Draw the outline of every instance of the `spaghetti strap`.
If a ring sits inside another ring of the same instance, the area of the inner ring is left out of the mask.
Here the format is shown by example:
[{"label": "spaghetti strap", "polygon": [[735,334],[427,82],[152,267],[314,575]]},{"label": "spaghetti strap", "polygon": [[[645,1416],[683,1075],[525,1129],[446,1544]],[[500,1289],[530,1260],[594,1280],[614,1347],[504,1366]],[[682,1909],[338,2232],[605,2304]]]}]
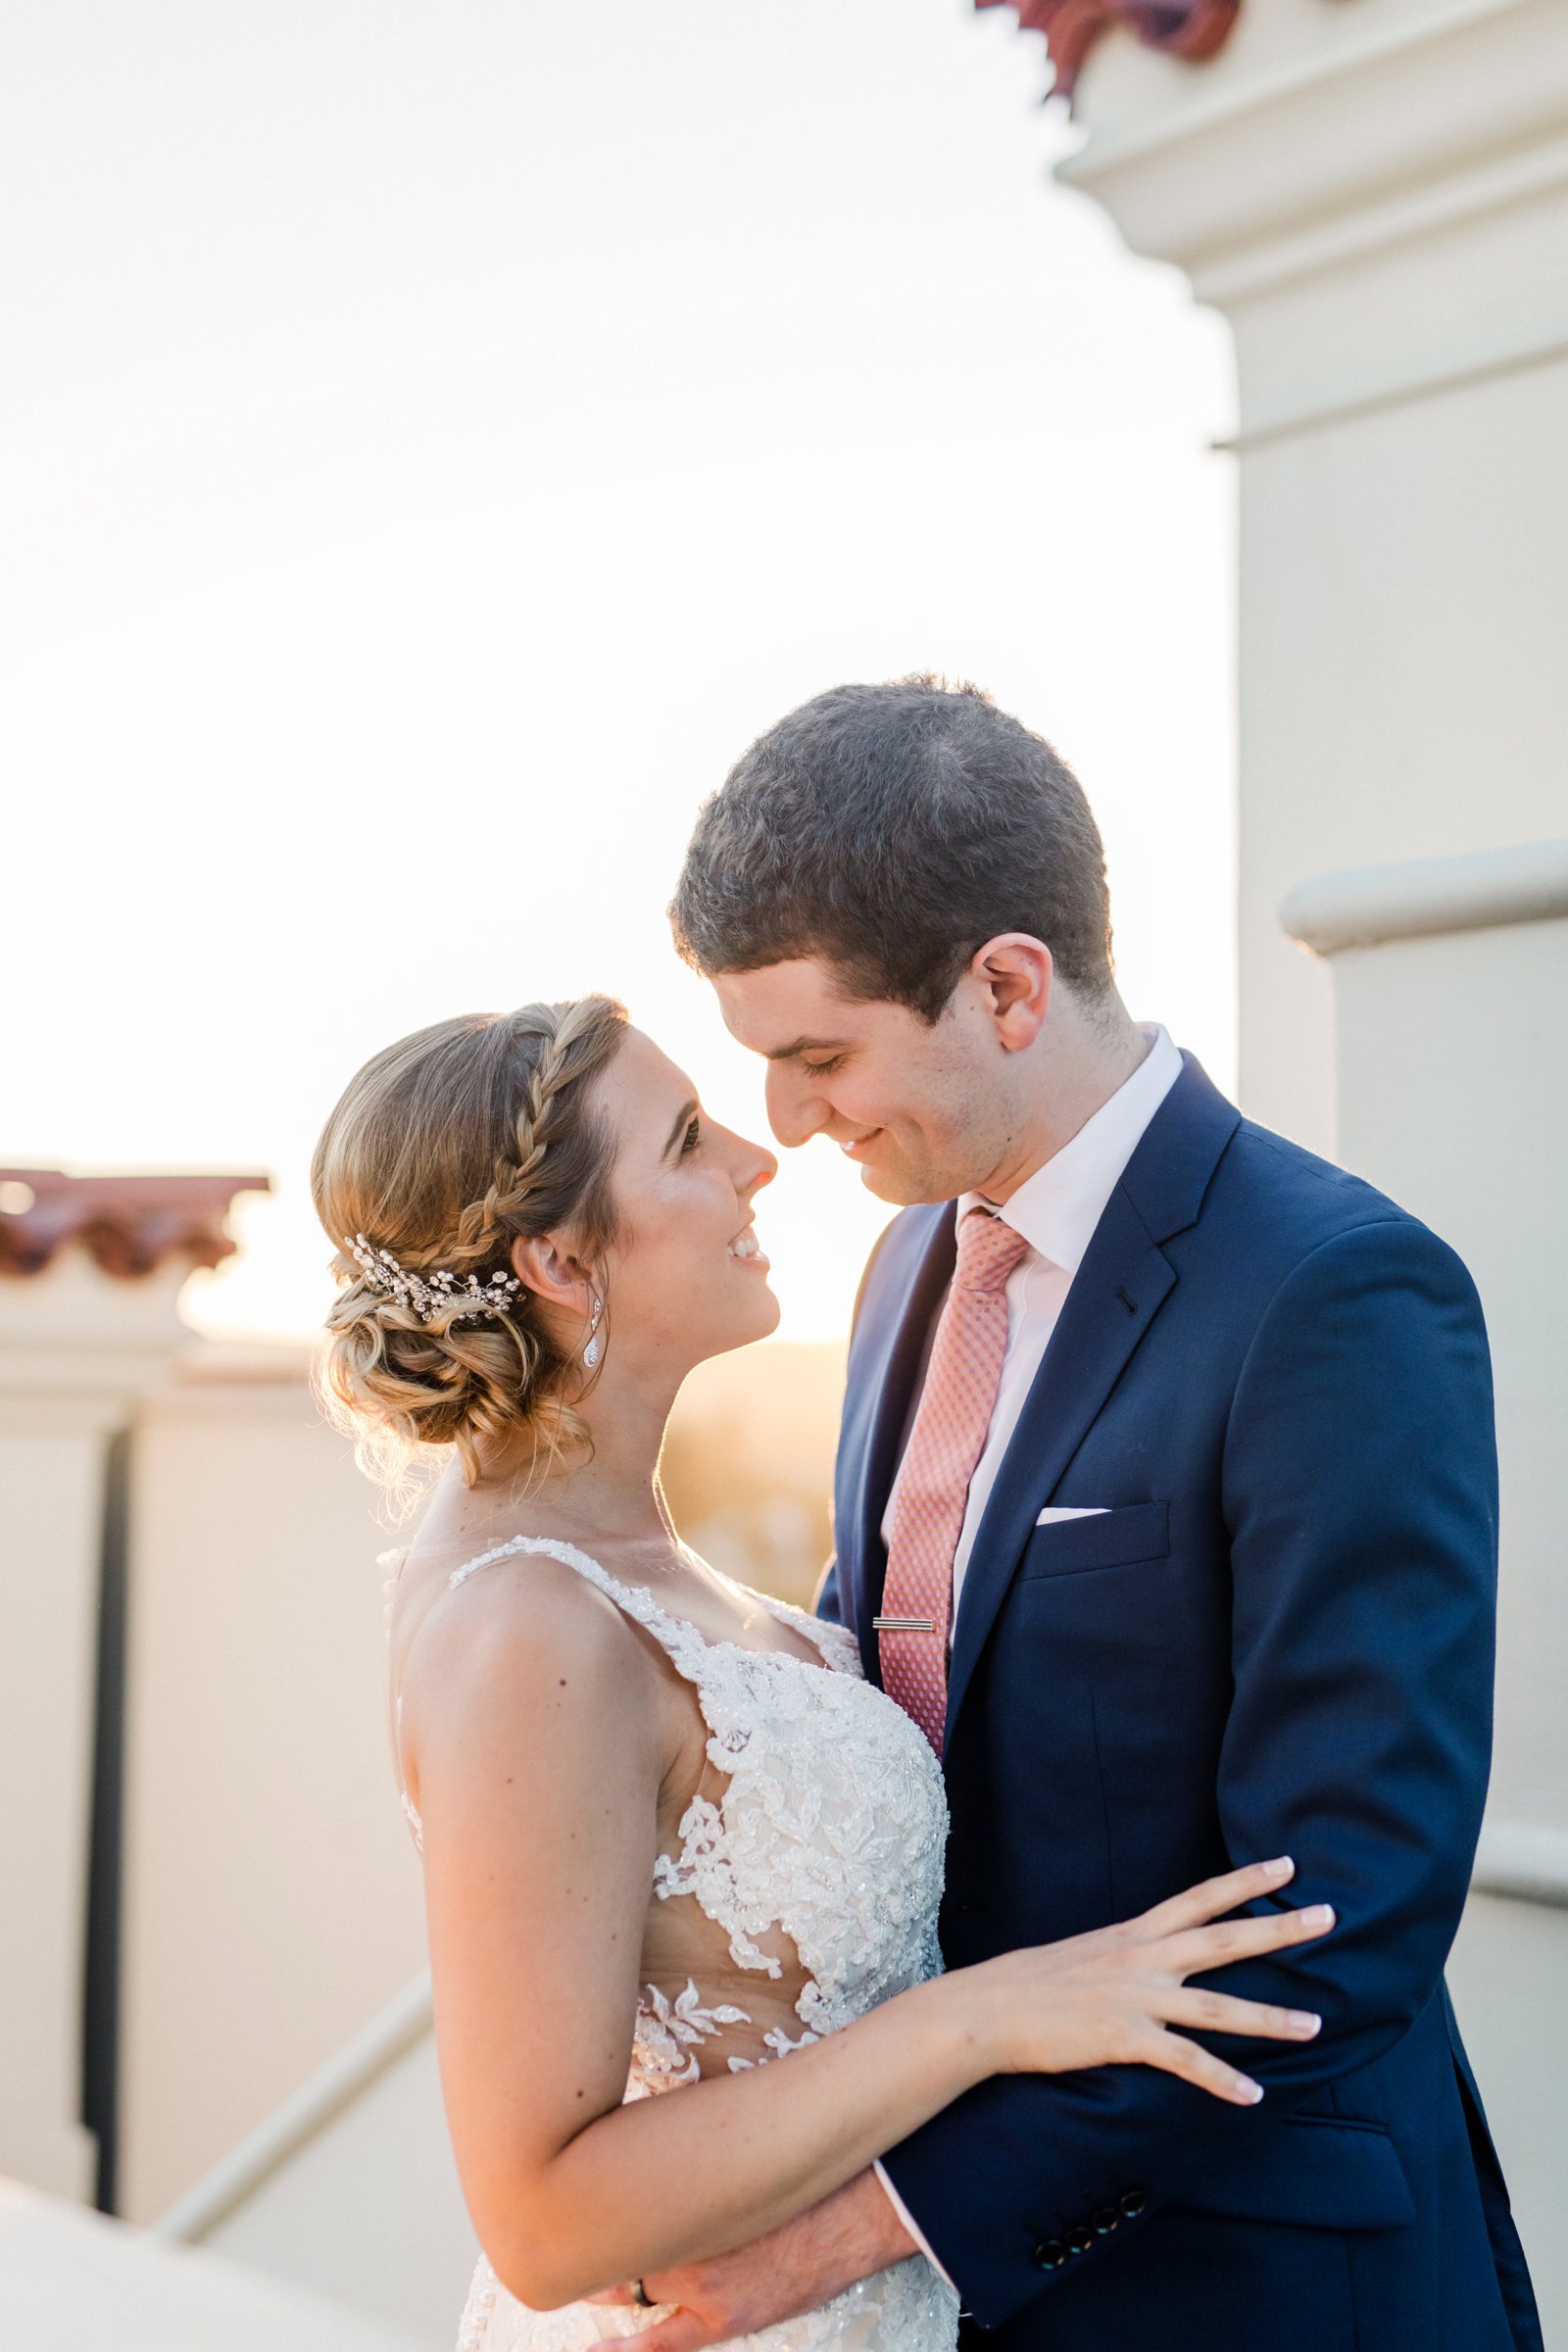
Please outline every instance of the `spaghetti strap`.
[{"label": "spaghetti strap", "polygon": [[[571,1569],[655,1637],[682,1678],[695,1686],[699,1704],[703,1704],[703,1654],[713,1648],[690,1624],[662,1609],[646,1587],[625,1587],[590,1555],[564,1540],[517,1536],[494,1545],[459,1565],[448,1576],[446,1590],[451,1593],[479,1572],[507,1558],[528,1555],[552,1557]],[[399,1797],[417,1850],[423,1852],[423,1821],[403,1784],[399,1770]],[[401,1735],[402,1693],[396,1701],[396,1731]]]},{"label": "spaghetti strap", "polygon": [[654,1636],[686,1680],[701,1681],[701,1653],[713,1648],[733,1646],[710,1642],[693,1625],[662,1608],[646,1586],[627,1586],[615,1578],[594,1558],[565,1540],[518,1536],[489,1549],[451,1572],[447,1590],[452,1592],[477,1571],[504,1558],[525,1554],[551,1557],[569,1567]]}]

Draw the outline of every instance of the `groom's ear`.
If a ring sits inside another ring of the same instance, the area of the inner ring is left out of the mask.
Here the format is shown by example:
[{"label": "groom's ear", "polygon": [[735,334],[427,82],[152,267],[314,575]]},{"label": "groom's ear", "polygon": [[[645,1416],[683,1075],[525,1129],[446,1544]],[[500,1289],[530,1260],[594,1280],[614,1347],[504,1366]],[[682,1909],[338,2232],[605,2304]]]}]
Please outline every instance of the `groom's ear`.
[{"label": "groom's ear", "polygon": [[973,956],[968,972],[983,992],[983,1002],[997,1032],[997,1040],[1006,1054],[1020,1054],[1042,1034],[1055,970],[1044,939],[1032,939],[1029,931],[999,931],[996,939],[988,939]]},{"label": "groom's ear", "polygon": [[1021,932],[998,935],[978,950],[968,970],[983,992],[984,1003],[1004,1051],[1018,1052],[1032,1046],[1045,1021],[1054,983],[1054,963],[1050,949],[1039,939]]}]

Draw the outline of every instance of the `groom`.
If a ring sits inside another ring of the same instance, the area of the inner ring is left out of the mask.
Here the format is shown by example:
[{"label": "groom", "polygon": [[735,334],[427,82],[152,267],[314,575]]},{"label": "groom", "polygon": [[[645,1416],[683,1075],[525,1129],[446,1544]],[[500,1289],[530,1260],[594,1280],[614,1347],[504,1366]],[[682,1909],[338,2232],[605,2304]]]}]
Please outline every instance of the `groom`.
[{"label": "groom", "polygon": [[684,2310],[643,2338],[653,2352],[684,2352],[818,2305],[854,2278],[923,2247],[1002,2352],[1244,2352],[1298,2335],[1318,2352],[1540,2352],[1540,2328],[1501,2176],[1442,1977],[1471,1867],[1488,1773],[1496,1525],[1492,1396],[1481,1307],[1451,1250],[1368,1186],[1246,1121],[1161,1030],[1135,1027],[1114,989],[1102,842],[1079,783],[1047,744],[973,690],[916,679],[823,693],[760,738],[702,812],[671,909],[682,954],[711,980],[732,1035],[766,1060],[769,1120],[784,1145],[829,1137],[899,1214],[875,1249],[857,1303],[836,1481],[837,1557],[820,1607],[856,1629],[867,1672],[913,1714],[944,1759],[953,1821],[941,1936],[950,1965],[1102,1927],[1232,1865],[1288,1851],[1298,1865],[1291,1899],[1334,1904],[1341,1926],[1322,1945],[1227,1975],[1227,1989],[1322,2011],[1318,2042],[1245,2049],[1267,2096],[1245,2111],[1146,2067],[991,2081],[889,2153],[883,2165],[755,2248],[648,2284]]}]

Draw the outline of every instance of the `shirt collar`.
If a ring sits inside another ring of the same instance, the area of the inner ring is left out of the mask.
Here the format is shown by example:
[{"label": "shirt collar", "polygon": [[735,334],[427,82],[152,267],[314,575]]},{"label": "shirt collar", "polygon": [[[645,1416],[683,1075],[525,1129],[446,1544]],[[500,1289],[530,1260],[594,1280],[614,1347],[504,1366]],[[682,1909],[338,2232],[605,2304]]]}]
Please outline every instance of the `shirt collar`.
[{"label": "shirt collar", "polygon": [[1000,1215],[1042,1256],[1075,1275],[1100,1219],[1136,1148],[1183,1067],[1181,1054],[1163,1027],[1147,1023],[1141,1027],[1150,1049],[1138,1067],[1063,1147],[1019,1186],[1000,1209],[977,1193],[964,1194],[958,1203],[959,1219],[970,1207],[982,1207]]}]

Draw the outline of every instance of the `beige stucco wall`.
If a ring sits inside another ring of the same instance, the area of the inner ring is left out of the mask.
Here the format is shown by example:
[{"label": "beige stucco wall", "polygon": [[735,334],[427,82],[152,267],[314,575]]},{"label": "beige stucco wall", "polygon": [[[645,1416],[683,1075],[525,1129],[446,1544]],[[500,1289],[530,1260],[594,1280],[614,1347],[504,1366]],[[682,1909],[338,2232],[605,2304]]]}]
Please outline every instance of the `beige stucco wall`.
[{"label": "beige stucco wall", "polygon": [[391,1541],[346,1445],[321,1424],[295,1359],[254,1369],[200,1350],[186,1382],[149,1400],[136,1434],[132,1494],[126,1786],[122,2186],[125,2215],[150,2220],[274,2109],[424,1965],[420,1873],[396,1801],[384,1725],[380,1552]]}]

